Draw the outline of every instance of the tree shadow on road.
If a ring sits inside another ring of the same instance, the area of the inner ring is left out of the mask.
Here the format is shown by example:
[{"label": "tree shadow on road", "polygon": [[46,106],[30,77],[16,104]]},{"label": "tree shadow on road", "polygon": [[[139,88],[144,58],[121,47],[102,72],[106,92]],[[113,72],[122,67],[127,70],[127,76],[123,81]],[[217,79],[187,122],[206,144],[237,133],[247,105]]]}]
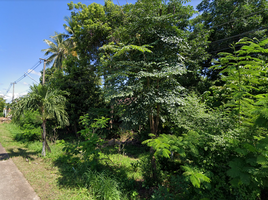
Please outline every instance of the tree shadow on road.
[{"label": "tree shadow on road", "polygon": [[0,161],[9,159],[9,155],[6,153],[1,153],[0,156]]},{"label": "tree shadow on road", "polygon": [[[8,156],[12,158],[13,157],[21,157],[26,158],[32,160],[36,159],[34,157],[35,155],[35,157],[41,152],[33,151],[28,151],[27,149],[19,148],[10,148],[6,149],[8,153]],[[1,153],[0,155],[0,161],[1,159]]]}]

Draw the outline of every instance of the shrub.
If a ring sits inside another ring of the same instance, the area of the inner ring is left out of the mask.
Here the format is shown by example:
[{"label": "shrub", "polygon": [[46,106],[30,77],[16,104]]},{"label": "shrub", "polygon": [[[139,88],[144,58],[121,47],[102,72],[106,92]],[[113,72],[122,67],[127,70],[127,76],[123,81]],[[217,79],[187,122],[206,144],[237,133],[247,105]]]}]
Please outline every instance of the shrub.
[{"label": "shrub", "polygon": [[15,121],[12,122],[14,122],[18,125],[19,125],[21,129],[23,132],[15,135],[15,139],[21,141],[28,141],[41,140],[41,135],[42,131],[41,126],[42,122],[39,113],[36,111],[26,111],[20,117],[20,118]]},{"label": "shrub", "polygon": [[85,185],[89,190],[90,194],[92,195],[94,199],[103,200],[117,200],[122,199],[122,194],[119,187],[119,183],[112,177],[108,176],[105,172],[99,173],[95,171],[88,170],[88,171],[84,173],[83,178],[83,179]]}]

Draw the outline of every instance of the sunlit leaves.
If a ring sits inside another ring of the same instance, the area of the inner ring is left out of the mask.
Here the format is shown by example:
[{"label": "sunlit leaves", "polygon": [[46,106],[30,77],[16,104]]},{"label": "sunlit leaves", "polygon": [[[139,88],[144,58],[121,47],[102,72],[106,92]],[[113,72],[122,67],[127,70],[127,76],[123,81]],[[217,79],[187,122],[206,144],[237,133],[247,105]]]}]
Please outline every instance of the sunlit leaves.
[{"label": "sunlit leaves", "polygon": [[194,187],[200,188],[202,182],[207,182],[209,183],[211,181],[210,178],[209,178],[201,172],[188,166],[182,166],[183,170],[185,170],[185,172],[183,174],[184,176],[189,177],[189,178],[191,182]]}]

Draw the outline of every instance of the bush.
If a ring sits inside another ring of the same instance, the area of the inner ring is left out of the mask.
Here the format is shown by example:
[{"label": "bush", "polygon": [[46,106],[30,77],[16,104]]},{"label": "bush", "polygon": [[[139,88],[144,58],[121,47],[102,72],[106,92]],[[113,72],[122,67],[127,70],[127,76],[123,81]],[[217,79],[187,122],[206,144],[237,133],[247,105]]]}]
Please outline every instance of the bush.
[{"label": "bush", "polygon": [[28,141],[41,140],[41,135],[42,131],[41,127],[42,121],[40,116],[38,112],[36,111],[26,111],[20,117],[20,118],[15,121],[14,122],[18,125],[19,125],[23,133],[20,133],[15,135],[15,139],[21,141]]},{"label": "bush", "polygon": [[84,183],[86,188],[88,188],[90,193],[93,197],[94,199],[103,200],[117,200],[122,199],[122,194],[119,187],[119,183],[112,177],[108,176],[105,172],[99,173],[95,171],[88,170],[88,171],[84,173],[83,178]]}]

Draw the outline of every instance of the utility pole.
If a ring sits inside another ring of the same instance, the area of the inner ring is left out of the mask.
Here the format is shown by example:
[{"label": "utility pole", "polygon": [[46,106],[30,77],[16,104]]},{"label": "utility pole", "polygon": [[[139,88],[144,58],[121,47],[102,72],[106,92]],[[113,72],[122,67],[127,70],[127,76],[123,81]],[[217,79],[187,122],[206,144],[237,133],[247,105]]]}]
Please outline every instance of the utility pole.
[{"label": "utility pole", "polygon": [[14,82],[10,84],[13,84],[13,89],[12,102],[14,101],[14,87],[16,83],[17,82]]},{"label": "utility pole", "polygon": [[39,59],[44,61],[43,74],[43,80],[42,84],[44,85],[45,83],[45,71],[47,59],[39,58]]}]

